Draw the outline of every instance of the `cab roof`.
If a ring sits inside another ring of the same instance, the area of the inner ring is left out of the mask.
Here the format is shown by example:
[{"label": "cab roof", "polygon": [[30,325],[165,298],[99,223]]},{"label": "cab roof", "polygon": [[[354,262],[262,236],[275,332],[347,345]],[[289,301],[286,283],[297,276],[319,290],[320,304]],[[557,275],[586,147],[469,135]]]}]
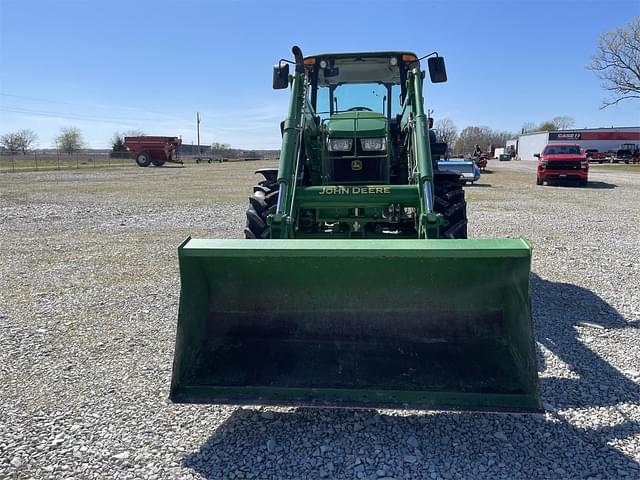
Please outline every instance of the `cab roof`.
[{"label": "cab roof", "polygon": [[[304,58],[305,67],[310,70],[316,69],[317,75],[317,86],[337,86],[343,84],[360,84],[364,83],[397,84],[401,83],[401,66],[408,62],[415,62],[418,58],[413,52],[393,51],[383,52],[358,52],[311,55]],[[392,58],[398,61],[391,62]],[[322,61],[327,62],[321,66]]]},{"label": "cab roof", "polygon": [[399,57],[403,55],[414,56],[417,60],[417,56],[414,52],[406,51],[382,51],[380,52],[355,52],[333,53],[324,53],[306,56],[303,58],[306,60],[314,58],[325,57],[337,58],[378,57],[385,57],[389,58],[394,56]]}]

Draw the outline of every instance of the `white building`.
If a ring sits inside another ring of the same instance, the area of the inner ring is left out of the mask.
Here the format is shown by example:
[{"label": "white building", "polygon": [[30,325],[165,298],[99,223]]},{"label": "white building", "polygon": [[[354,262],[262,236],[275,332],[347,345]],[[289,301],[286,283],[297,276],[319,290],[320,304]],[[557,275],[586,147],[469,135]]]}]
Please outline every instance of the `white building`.
[{"label": "white building", "polygon": [[[636,145],[636,148],[640,148],[640,127],[616,127],[614,128],[582,129],[565,130],[544,132],[536,132],[520,135],[515,143],[517,158],[524,160],[535,160],[534,154],[542,151],[548,143],[571,143],[578,144],[584,149],[596,149],[601,152],[615,151],[625,144]],[[513,140],[509,140],[506,145],[513,144]]]}]

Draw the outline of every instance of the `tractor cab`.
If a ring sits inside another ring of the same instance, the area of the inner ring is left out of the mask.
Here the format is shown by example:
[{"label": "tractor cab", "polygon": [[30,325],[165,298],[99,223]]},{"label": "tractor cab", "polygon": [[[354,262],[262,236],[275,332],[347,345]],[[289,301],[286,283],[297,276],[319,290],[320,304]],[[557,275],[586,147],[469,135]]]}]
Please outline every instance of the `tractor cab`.
[{"label": "tractor cab", "polygon": [[[315,146],[316,158],[310,158],[306,165],[305,174],[307,185],[392,184],[406,184],[410,181],[407,165],[401,161],[404,146],[407,142],[400,124],[411,121],[407,104],[407,74],[420,61],[414,52],[384,52],[324,54],[304,57],[304,67],[308,82],[305,103],[306,117],[315,124],[320,142]],[[446,81],[446,75],[443,57],[429,57],[429,69],[435,82]]]},{"label": "tractor cab", "polygon": [[402,102],[402,73],[406,68],[403,56],[414,61],[418,58],[413,54],[394,53],[323,55],[304,58],[310,81],[310,107],[320,121],[323,138],[324,174],[327,184],[390,184],[392,175],[398,171],[392,168],[394,154],[397,150],[398,126]]}]

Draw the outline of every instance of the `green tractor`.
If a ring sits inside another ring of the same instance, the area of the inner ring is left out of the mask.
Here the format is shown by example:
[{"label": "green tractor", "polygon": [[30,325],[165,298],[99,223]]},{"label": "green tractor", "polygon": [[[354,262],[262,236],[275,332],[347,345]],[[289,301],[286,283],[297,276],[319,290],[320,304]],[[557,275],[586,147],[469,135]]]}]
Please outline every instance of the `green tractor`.
[{"label": "green tractor", "polygon": [[[256,185],[247,210],[246,240],[187,239],[179,248],[181,294],[171,393],[174,402],[499,410],[504,411],[539,411],[540,404],[531,317],[529,283],[531,247],[524,239],[467,239],[466,203],[458,174],[438,169],[436,159],[447,147],[434,141],[424,106],[422,60],[410,52],[342,53],[304,57],[298,46],[293,48],[294,61],[282,60],[274,67],[273,88],[292,88],[288,116],[281,126],[283,141],[278,169],[258,170],[264,179]],[[444,58],[432,53],[427,60],[429,75],[433,83],[446,82]]]}]

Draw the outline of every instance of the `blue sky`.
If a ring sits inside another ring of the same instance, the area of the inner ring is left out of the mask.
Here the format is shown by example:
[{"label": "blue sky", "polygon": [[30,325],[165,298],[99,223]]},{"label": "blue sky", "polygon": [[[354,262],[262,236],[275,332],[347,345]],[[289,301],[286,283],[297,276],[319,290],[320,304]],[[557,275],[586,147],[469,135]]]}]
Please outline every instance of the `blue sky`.
[{"label": "blue sky", "polygon": [[420,54],[436,50],[446,58],[449,82],[437,85],[427,84],[426,102],[436,118],[450,117],[460,129],[470,125],[486,125],[503,130],[518,131],[526,121],[537,123],[561,114],[574,117],[577,127],[640,125],[640,102],[627,102],[600,111],[599,106],[605,94],[594,74],[584,68],[596,50],[598,34],[623,25],[640,12],[640,1],[579,0],[533,1],[328,1],[188,1],[114,0],[108,1],[0,0],[0,133],[29,127],[39,135],[39,147],[49,147],[61,126],[78,126],[90,147],[107,147],[113,132],[134,129],[157,135],[181,135],[187,144],[195,139],[195,112],[201,111],[201,143],[222,142],[241,148],[280,148],[279,123],[286,113],[288,92],[271,90],[271,66],[281,57],[290,57],[290,46],[298,43],[306,54],[336,51],[411,50]]}]

